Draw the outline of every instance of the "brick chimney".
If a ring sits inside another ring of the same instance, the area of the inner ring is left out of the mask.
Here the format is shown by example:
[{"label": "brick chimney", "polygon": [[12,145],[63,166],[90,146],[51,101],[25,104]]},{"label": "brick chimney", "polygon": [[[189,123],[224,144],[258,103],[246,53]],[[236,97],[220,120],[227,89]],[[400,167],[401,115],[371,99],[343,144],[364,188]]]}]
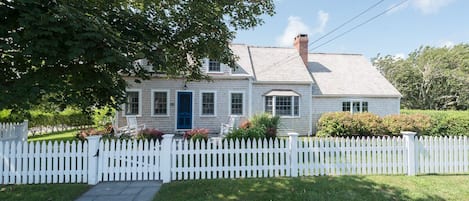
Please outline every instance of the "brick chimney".
[{"label": "brick chimney", "polygon": [[303,61],[306,66],[307,66],[308,62],[308,38],[307,34],[298,34],[294,39],[294,47],[298,50],[299,54]]}]

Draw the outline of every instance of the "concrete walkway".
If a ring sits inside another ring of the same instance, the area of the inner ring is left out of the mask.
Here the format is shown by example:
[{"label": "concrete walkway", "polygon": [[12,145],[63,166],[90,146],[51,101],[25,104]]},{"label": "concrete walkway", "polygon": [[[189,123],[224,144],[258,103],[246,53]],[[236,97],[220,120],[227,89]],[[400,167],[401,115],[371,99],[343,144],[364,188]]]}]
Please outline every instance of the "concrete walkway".
[{"label": "concrete walkway", "polygon": [[131,182],[102,182],[94,186],[85,193],[79,197],[76,201],[151,201],[160,188],[162,183],[161,181],[135,181]]}]

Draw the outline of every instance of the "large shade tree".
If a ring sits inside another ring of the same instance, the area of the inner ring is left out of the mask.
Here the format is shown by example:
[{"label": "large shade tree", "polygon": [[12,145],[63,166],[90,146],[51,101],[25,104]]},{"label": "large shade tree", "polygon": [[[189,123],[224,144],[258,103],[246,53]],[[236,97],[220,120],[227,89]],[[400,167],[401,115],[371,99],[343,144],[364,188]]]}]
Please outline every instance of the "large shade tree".
[{"label": "large shade tree", "polygon": [[464,110],[469,108],[469,44],[460,44],[452,47],[422,47],[410,53],[407,58],[396,58],[391,55],[383,56],[379,56],[373,59],[374,65],[379,68],[386,78],[400,91],[403,96],[401,103],[404,108],[417,109],[435,109],[439,110],[446,109],[457,109]]},{"label": "large shade tree", "polygon": [[125,101],[124,92],[126,84],[121,75],[135,75],[138,80],[148,78],[150,74],[146,69],[133,63],[138,59],[147,58],[151,63],[155,71],[165,73],[170,77],[179,77],[189,80],[198,80],[207,78],[200,70],[201,58],[214,58],[233,67],[236,59],[229,47],[229,43],[233,39],[237,30],[252,28],[262,23],[262,15],[274,15],[274,6],[272,0],[111,0],[107,1],[95,0],[9,0],[0,2],[0,109],[26,109],[44,101],[56,102],[65,105],[74,105],[84,109],[109,105],[117,107]]}]

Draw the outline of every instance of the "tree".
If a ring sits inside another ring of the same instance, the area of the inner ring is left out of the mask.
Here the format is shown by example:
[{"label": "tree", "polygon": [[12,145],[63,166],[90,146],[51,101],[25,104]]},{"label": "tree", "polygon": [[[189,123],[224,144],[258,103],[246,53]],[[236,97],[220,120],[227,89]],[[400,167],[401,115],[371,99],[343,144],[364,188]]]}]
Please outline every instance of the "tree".
[{"label": "tree", "polygon": [[400,91],[403,96],[402,101],[403,108],[420,109],[465,109],[469,108],[469,44],[461,44],[453,47],[443,47],[439,48],[433,47],[422,47],[409,54],[407,59],[396,58],[390,55],[383,57],[379,55],[373,59],[373,63],[394,86]]},{"label": "tree", "polygon": [[133,62],[146,57],[151,63],[155,71],[164,73],[169,77],[179,77],[189,80],[208,79],[200,70],[202,58],[213,58],[234,67],[236,59],[229,47],[229,42],[234,38],[236,30],[253,28],[263,22],[260,16],[265,14],[273,15],[273,1],[243,0],[114,0],[109,1],[89,0],[16,0],[0,2],[0,93],[0,109],[27,109],[46,99],[61,105],[74,105],[84,109],[109,105],[116,108],[125,101],[124,92],[126,84],[121,75],[135,75],[137,80],[150,78],[150,71]]}]

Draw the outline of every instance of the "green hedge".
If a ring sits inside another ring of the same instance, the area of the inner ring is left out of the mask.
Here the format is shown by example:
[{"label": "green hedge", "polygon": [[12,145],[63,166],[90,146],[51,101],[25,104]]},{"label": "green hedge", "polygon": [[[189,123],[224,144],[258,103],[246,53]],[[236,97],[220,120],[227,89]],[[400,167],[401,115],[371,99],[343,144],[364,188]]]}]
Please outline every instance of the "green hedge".
[{"label": "green hedge", "polygon": [[384,127],[383,129],[382,119],[378,116],[371,113],[361,113],[352,115],[348,112],[335,112],[331,113],[326,113],[322,115],[318,122],[318,129],[317,136],[369,136],[379,134],[381,135],[386,134]]},{"label": "green hedge", "polygon": [[[88,114],[84,113],[79,110],[70,108],[66,108],[66,109],[60,112],[53,112],[37,110],[32,110],[28,111],[26,115],[29,122],[29,127],[38,127],[67,125],[68,126],[79,126],[90,125],[101,126],[109,122],[114,113],[114,110],[107,108],[97,110],[92,114]],[[0,110],[0,122],[18,122],[23,121],[24,117],[19,117],[11,114],[10,110]]]},{"label": "green hedge", "polygon": [[417,114],[426,115],[430,117],[432,121],[432,125],[430,129],[425,133],[426,135],[437,136],[445,135],[450,136],[457,136],[462,135],[469,136],[469,110],[463,111],[448,111],[426,110],[401,110],[401,114]]},{"label": "green hedge", "polygon": [[369,113],[358,113],[353,115],[348,112],[340,112],[326,113],[322,115],[318,122],[318,129],[317,136],[359,136],[382,135],[400,135],[400,131],[415,131],[420,135],[443,136],[458,136],[462,135],[469,136],[469,111],[462,112],[450,111],[430,111],[408,110],[403,110],[401,115],[390,115],[382,118],[376,115]]}]

